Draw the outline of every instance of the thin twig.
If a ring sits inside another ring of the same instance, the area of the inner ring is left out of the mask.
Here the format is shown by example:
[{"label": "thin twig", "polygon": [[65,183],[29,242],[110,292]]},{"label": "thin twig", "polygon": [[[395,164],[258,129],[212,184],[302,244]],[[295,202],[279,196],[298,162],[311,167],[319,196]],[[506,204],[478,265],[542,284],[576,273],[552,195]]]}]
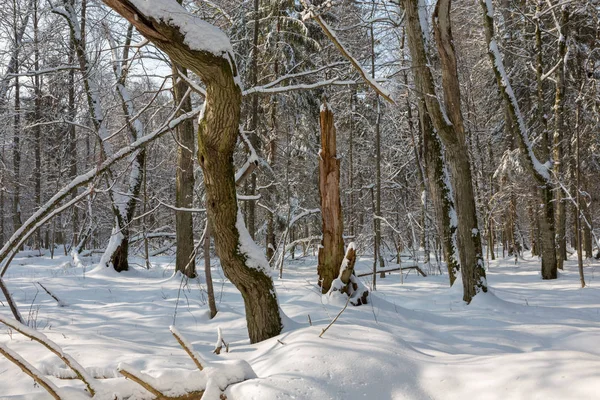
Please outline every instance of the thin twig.
[{"label": "thin twig", "polygon": [[336,316],[328,326],[322,330],[321,335],[320,333],[319,338],[322,338],[323,334],[335,323],[340,316],[345,310],[350,300],[350,296],[349,295],[345,305]]},{"label": "thin twig", "polygon": [[64,307],[66,304],[63,302],[55,295],[47,289],[44,285],[39,282],[36,283],[50,296],[58,303],[59,307]]},{"label": "thin twig", "polygon": [[183,348],[193,361],[199,370],[201,371],[204,369],[202,364],[192,348],[190,348],[186,345],[187,341],[175,327],[171,325],[170,330],[173,335],[182,348]]}]

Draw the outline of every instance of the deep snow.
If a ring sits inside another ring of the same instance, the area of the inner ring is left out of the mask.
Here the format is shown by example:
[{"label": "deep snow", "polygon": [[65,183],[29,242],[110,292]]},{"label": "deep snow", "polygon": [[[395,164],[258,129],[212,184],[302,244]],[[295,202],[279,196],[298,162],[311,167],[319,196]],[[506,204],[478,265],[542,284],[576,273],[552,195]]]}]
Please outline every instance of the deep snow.
[{"label": "deep snow", "polygon": [[[324,299],[316,285],[316,261],[313,256],[286,262],[283,280],[274,278],[281,306],[288,318],[284,334],[256,345],[248,344],[242,298],[216,267],[213,271],[219,314],[209,321],[203,281],[192,280],[182,286],[181,276],[173,275],[173,259],[168,257],[152,259],[153,269],[148,271],[134,265],[134,271],[119,274],[93,266],[97,260],[83,258],[74,268],[67,258],[37,257],[33,251],[18,254],[5,278],[26,319],[94,374],[112,378],[100,381],[106,387],[131,395],[133,399],[148,398],[148,393],[118,375],[117,365],[125,363],[167,384],[177,376],[194,376],[194,365],[169,332],[169,325],[175,325],[207,362],[245,359],[259,377],[229,387],[226,393],[229,399],[578,399],[600,398],[600,290],[595,276],[598,264],[588,263],[585,268],[588,287],[580,290],[575,261],[569,261],[557,281],[541,281],[538,260],[529,258],[514,266],[514,258],[491,263],[487,274],[491,293],[477,296],[470,306],[463,304],[460,284],[448,289],[446,276],[421,277],[410,271],[402,284],[398,271],[379,281],[370,305],[348,307],[333,326],[319,339],[319,334],[346,303],[340,298]],[[5,327],[0,327],[0,341],[46,374],[65,374],[59,360],[38,344]],[[14,365],[0,357],[0,399],[45,399],[50,398]],[[79,381],[50,378],[57,386],[65,388],[71,398],[83,398]],[[212,354],[218,327],[222,328],[224,340],[230,344],[230,353]],[[35,283],[40,282],[68,305],[61,307]],[[359,272],[367,271],[373,261],[363,258],[356,264]],[[10,318],[9,309],[0,305],[0,314]],[[370,279],[362,278],[367,287]]]}]

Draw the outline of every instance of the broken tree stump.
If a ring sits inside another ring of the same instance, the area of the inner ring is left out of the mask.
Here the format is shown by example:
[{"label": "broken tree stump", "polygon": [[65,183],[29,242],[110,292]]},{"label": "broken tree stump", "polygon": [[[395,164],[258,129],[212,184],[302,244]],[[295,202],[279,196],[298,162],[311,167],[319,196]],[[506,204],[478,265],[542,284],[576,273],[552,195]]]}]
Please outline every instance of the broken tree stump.
[{"label": "broken tree stump", "polygon": [[349,301],[352,305],[357,306],[368,303],[367,299],[369,292],[367,288],[358,280],[354,272],[354,268],[356,260],[356,252],[354,243],[352,241],[348,246],[344,259],[340,268],[338,278],[333,281],[329,294],[338,291],[345,294],[349,297]]},{"label": "broken tree stump", "polygon": [[319,153],[319,189],[321,206],[322,226],[323,237],[318,252],[318,275],[323,294],[328,293],[334,280],[338,274],[340,266],[344,258],[343,221],[340,196],[340,161],[336,154],[336,132],[333,113],[324,99],[320,111],[321,143],[322,148]]}]

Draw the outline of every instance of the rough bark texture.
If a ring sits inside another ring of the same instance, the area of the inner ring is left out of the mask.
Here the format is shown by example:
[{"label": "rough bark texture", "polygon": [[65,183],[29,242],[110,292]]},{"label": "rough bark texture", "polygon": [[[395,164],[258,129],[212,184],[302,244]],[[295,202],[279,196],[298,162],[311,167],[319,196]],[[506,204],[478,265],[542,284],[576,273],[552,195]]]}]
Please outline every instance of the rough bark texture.
[{"label": "rough bark texture", "polygon": [[[194,130],[193,121],[189,120],[180,125],[176,130],[176,134],[178,141],[176,183],[176,208],[192,208],[193,204],[194,176]],[[176,269],[189,277],[194,277],[196,273],[193,234],[193,216],[191,212],[176,210]],[[175,104],[180,104],[183,100],[180,110],[180,114],[190,112],[192,108],[191,99],[188,95],[183,101],[187,88],[187,84],[181,79],[174,87],[174,98]],[[177,67],[174,63],[173,71],[177,77]],[[187,75],[187,71],[181,68],[181,73]]]},{"label": "rough bark texture", "polygon": [[241,91],[240,86],[236,83],[237,71],[233,54],[227,53],[217,56],[210,52],[191,49],[185,42],[185,38],[177,27],[163,21],[158,21],[140,12],[129,0],[105,0],[105,3],[131,22],[138,31],[171,57],[175,62],[199,75],[206,86],[205,110],[198,128],[198,159],[203,171],[206,194],[207,214],[224,274],[240,291],[244,300],[249,337],[251,342],[255,343],[273,337],[281,332],[282,326],[277,299],[271,277],[263,269],[250,267],[247,263],[247,256],[239,251],[240,233],[236,225],[238,217],[238,213],[233,155],[238,134],[240,117]]},{"label": "rough bark texture", "polygon": [[434,132],[429,116],[425,111],[425,106],[424,101],[420,100],[419,105],[420,110],[419,115],[421,119],[420,123],[423,137],[423,144],[425,164],[427,176],[427,181],[435,211],[438,234],[442,241],[442,250],[447,266],[450,284],[452,286],[460,270],[460,266],[455,245],[456,227],[451,219],[451,214],[455,208],[451,188],[445,177],[444,170],[444,162],[443,149],[438,136]]},{"label": "rough bark texture", "polygon": [[332,112],[324,101],[321,107],[320,118],[322,148],[320,152],[319,169],[319,187],[321,203],[322,226],[323,236],[318,255],[318,275],[323,294],[328,292],[334,279],[337,278],[344,256],[343,223],[339,186],[340,180],[340,161],[336,155],[336,132]]},{"label": "rough bark texture", "polygon": [[434,28],[442,70],[442,75],[446,115],[436,94],[432,74],[428,66],[419,18],[418,0],[402,0],[406,15],[406,27],[411,56],[413,62],[415,85],[423,95],[427,111],[436,130],[446,149],[446,155],[449,166],[452,186],[454,190],[457,218],[457,238],[463,283],[463,298],[468,304],[479,291],[487,291],[480,234],[477,220],[472,181],[472,176],[466,144],[466,138],[460,106],[460,93],[456,65],[456,59],[452,42],[449,14],[451,4],[449,0],[441,0],[437,3],[433,20],[435,21]]}]

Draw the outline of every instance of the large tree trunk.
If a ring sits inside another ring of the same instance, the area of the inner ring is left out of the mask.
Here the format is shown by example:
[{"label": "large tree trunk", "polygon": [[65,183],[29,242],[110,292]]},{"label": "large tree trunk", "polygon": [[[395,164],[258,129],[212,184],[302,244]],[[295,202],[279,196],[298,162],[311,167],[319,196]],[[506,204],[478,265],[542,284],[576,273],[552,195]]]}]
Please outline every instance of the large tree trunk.
[{"label": "large tree trunk", "polygon": [[[253,344],[281,333],[282,324],[276,295],[267,260],[256,247],[244,225],[237,203],[233,156],[239,128],[241,99],[241,90],[232,48],[228,38],[221,31],[189,13],[174,1],[155,2],[152,14],[141,12],[139,8],[147,10],[147,5],[139,0],[104,0],[107,4],[135,25],[139,31],[180,65],[198,74],[206,86],[205,108],[198,127],[198,161],[202,168],[206,190],[206,206],[209,223],[212,229],[216,248],[225,275],[240,291],[244,300],[249,338]],[[191,38],[186,38],[186,27],[193,23],[196,29],[210,31],[211,43],[205,43],[195,35]],[[167,23],[162,15],[170,15]],[[143,7],[136,7],[137,2]]]},{"label": "large tree trunk", "polygon": [[406,26],[413,65],[416,87],[423,95],[427,111],[436,130],[446,149],[447,160],[450,168],[450,177],[455,196],[457,219],[457,238],[463,283],[463,298],[468,304],[478,292],[487,290],[480,235],[477,220],[471,170],[467,151],[466,138],[460,106],[460,95],[454,50],[450,26],[450,0],[441,0],[437,3],[433,20],[435,21],[434,30],[442,67],[442,75],[446,115],[442,109],[436,93],[432,74],[428,66],[419,16],[418,0],[403,0],[407,22]]},{"label": "large tree trunk", "polygon": [[[218,117],[213,121],[202,120],[199,131],[199,161],[203,169],[206,188],[209,223],[213,228],[216,248],[225,275],[240,291],[244,299],[249,336],[252,344],[280,334],[281,328],[281,321],[276,297],[266,261],[252,259],[248,253],[244,254],[240,247],[247,245],[251,240],[246,230],[240,213],[237,208],[232,151],[223,152],[204,141],[220,131],[215,127],[225,127],[218,120],[227,120],[235,108],[235,102],[238,102],[237,116],[239,121],[239,98],[231,96],[229,102],[225,97],[216,101],[219,107],[212,114]],[[237,129],[237,124],[227,127]],[[241,243],[240,234],[245,235]]]},{"label": "large tree trunk", "polygon": [[[194,178],[194,158],[193,151],[195,146],[193,121],[189,120],[179,126],[175,132],[178,140],[176,182],[176,208],[192,208],[193,204]],[[176,269],[189,277],[194,277],[196,273],[194,250],[193,219],[193,214],[188,211],[176,210]],[[181,104],[179,115],[190,112],[192,108],[190,96],[184,98],[188,85],[181,79],[174,86],[174,98],[175,104]],[[177,66],[173,61],[173,74],[177,77]],[[187,71],[180,68],[180,73],[187,76]]]},{"label": "large tree trunk", "polygon": [[320,118],[322,148],[320,152],[319,167],[319,187],[321,203],[322,226],[323,236],[318,255],[318,275],[323,294],[328,292],[334,279],[337,278],[344,257],[343,224],[339,186],[340,180],[340,162],[336,154],[336,133],[332,112],[324,101],[321,107]]},{"label": "large tree trunk", "polygon": [[449,278],[450,286],[452,286],[459,272],[460,268],[457,252],[455,247],[456,231],[456,215],[452,190],[449,180],[446,173],[445,159],[441,142],[434,130],[429,116],[425,111],[425,105],[422,99],[419,102],[421,124],[420,122],[423,136],[423,142],[424,156],[427,175],[427,181],[433,202],[437,224],[438,234],[442,242],[442,250],[447,267]]}]

